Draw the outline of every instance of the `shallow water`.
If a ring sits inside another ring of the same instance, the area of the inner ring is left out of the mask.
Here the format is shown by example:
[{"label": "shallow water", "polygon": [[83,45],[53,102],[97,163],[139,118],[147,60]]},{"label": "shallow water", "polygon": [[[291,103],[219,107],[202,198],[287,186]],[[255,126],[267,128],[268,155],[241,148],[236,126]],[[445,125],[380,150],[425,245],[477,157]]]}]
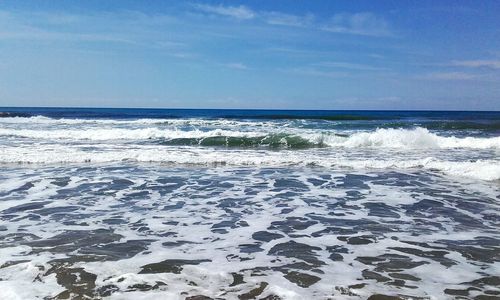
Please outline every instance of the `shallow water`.
[{"label": "shallow water", "polygon": [[184,168],[147,164],[109,164],[96,166],[74,165],[55,167],[2,167],[1,172],[0,199],[1,234],[0,243],[0,291],[6,299],[64,298],[83,296],[92,298],[131,299],[137,298],[180,299],[200,295],[214,298],[239,299],[295,299],[316,298],[363,299],[376,294],[437,299],[459,297],[500,296],[500,215],[498,184],[467,179],[451,180],[438,173],[422,171],[400,172],[393,171],[357,172],[319,168]]}]

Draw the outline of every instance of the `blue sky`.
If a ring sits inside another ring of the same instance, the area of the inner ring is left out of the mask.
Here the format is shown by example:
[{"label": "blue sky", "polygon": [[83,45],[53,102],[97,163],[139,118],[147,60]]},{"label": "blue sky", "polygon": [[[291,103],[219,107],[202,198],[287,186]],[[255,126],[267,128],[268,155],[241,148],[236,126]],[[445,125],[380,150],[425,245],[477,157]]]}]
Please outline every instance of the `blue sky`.
[{"label": "blue sky", "polygon": [[75,106],[108,107],[346,109],[413,109],[500,110],[500,1],[275,1],[1,1],[0,3],[0,106]]}]

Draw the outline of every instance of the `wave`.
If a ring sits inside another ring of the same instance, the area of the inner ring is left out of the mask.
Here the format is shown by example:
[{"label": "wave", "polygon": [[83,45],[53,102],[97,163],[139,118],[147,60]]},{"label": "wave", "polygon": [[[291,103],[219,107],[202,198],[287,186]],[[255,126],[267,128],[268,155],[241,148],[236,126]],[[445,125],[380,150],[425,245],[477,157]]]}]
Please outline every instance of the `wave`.
[{"label": "wave", "polygon": [[[183,126],[251,126],[260,127],[281,125],[285,122],[289,125],[301,127],[306,124],[318,126],[334,127],[358,129],[373,127],[398,129],[399,128],[412,129],[410,128],[421,127],[431,130],[446,131],[466,131],[470,130],[488,132],[500,132],[500,122],[497,120],[484,120],[480,121],[458,120],[429,121],[415,122],[408,120],[397,119],[391,118],[392,121],[370,122],[341,122],[341,121],[372,120],[383,120],[383,118],[368,118],[364,116],[339,115],[329,117],[321,116],[302,117],[290,115],[270,115],[254,116],[258,121],[237,116],[222,116],[218,118],[154,118],[120,119],[82,118],[53,118],[39,115],[35,116],[23,113],[0,112],[0,123],[15,124],[59,124],[76,125],[80,124],[111,125],[130,125]],[[316,121],[340,121],[340,122],[317,123]]]},{"label": "wave", "polygon": [[52,141],[59,140],[84,141],[121,141],[137,142],[150,141],[154,143],[166,145],[216,146],[233,147],[252,147],[265,146],[273,148],[281,147],[292,148],[338,147],[351,148],[384,148],[407,149],[440,149],[457,148],[480,149],[500,149],[500,137],[449,137],[437,135],[424,128],[406,129],[379,129],[367,132],[357,132],[347,135],[343,132],[299,129],[275,129],[262,130],[258,128],[252,128],[248,131],[241,131],[225,129],[205,130],[189,130],[163,129],[155,127],[149,127],[140,129],[114,128],[104,128],[41,130],[17,129],[0,128],[0,136],[39,139]]},{"label": "wave", "polygon": [[244,121],[221,119],[201,119],[197,118],[159,119],[144,118],[138,119],[83,119],[61,118],[51,118],[43,116],[33,116],[31,117],[7,117],[0,119],[0,124],[31,124],[35,125],[39,124],[44,125],[121,125],[139,125],[164,126],[202,126],[225,127],[248,126],[261,127],[272,126],[276,126],[276,123],[263,121],[259,122]]},{"label": "wave", "polygon": [[52,141],[59,140],[84,141],[123,141],[142,142],[146,141],[151,144],[174,146],[200,146],[250,148],[259,147],[301,149],[323,147],[327,146],[323,143],[322,135],[304,137],[297,134],[252,132],[224,130],[218,129],[206,131],[196,130],[187,131],[177,130],[168,130],[155,128],[139,129],[124,129],[114,128],[112,129],[63,130],[52,130],[48,131],[36,130],[22,130],[0,129],[0,136],[39,139],[44,139]]},{"label": "wave", "polygon": [[0,110],[0,118],[28,118],[32,117],[32,115],[28,113],[12,112],[1,112]]},{"label": "wave", "polygon": [[111,124],[109,125],[118,124],[142,124],[146,125],[151,124],[160,124],[166,122],[172,121],[174,123],[179,120],[175,119],[170,120],[168,119],[133,119],[129,120],[125,119],[98,119],[66,118],[53,118],[39,115],[35,116],[20,116],[5,116],[0,122],[4,123],[21,124],[68,124],[72,125],[77,124]]},{"label": "wave", "polygon": [[251,137],[247,136],[214,136],[199,138],[180,138],[166,139],[160,142],[162,145],[179,146],[221,146],[226,147],[249,148],[261,147],[276,148],[302,149],[322,147],[326,147],[322,140],[312,141],[296,135],[291,135],[282,133],[280,134],[270,134],[268,135]]},{"label": "wave", "polygon": [[306,152],[285,150],[287,152],[275,151],[215,150],[206,148],[141,146],[136,148],[118,147],[109,144],[98,151],[87,151],[82,147],[43,145],[35,148],[4,147],[0,153],[0,164],[41,164],[80,163],[121,163],[125,162],[158,163],[185,166],[203,166],[207,167],[218,166],[243,167],[247,166],[262,167],[323,167],[332,169],[371,170],[422,170],[442,173],[449,175],[485,180],[500,180],[500,161],[491,159],[470,161],[449,161],[430,157],[419,159],[407,159],[403,156],[398,157],[392,156],[384,156],[368,158],[341,155],[320,155],[315,150]]},{"label": "wave", "polygon": [[500,149],[500,137],[483,138],[473,137],[450,137],[440,136],[431,132],[425,128],[418,127],[414,129],[379,129],[369,132],[362,132],[356,133],[342,140],[337,137],[333,139],[326,139],[324,142],[330,146],[341,146],[354,148],[361,147],[377,147],[390,148],[413,149],[423,149],[427,148],[434,149],[459,148],[484,149],[493,148]]},{"label": "wave", "polygon": [[114,128],[96,129],[92,128],[86,129],[40,130],[22,129],[8,129],[0,128],[0,136],[6,136],[27,138],[55,140],[59,139],[68,140],[81,140],[102,141],[125,140],[137,141],[152,140],[157,140],[161,141],[186,138],[199,139],[214,137],[258,137],[263,135],[259,132],[247,132],[218,129],[206,131],[198,130],[192,130],[186,131],[174,129],[162,129],[153,127],[151,128],[131,129],[121,128]]},{"label": "wave", "polygon": [[234,115],[224,115],[220,118],[229,119],[254,119],[261,120],[259,119],[274,120],[316,120],[339,121],[358,121],[362,120],[366,121],[371,120],[380,120],[399,119],[399,117],[392,116],[388,117],[379,116],[359,115],[351,115],[347,114],[343,115],[339,114],[333,115],[305,115],[283,114],[273,114],[251,115]]},{"label": "wave", "polygon": [[[243,112],[233,111],[230,112],[226,111],[209,110],[205,112],[205,118],[230,119],[237,119],[260,120],[264,119],[271,120],[328,120],[338,121],[361,120],[381,120],[400,119],[398,115],[370,114],[365,112],[359,113],[323,113],[303,111],[286,111],[281,112],[277,111],[272,112],[268,111],[261,112],[257,111],[241,111]],[[102,110],[98,111],[87,110],[75,111],[70,110],[68,111],[55,111],[41,112],[41,116],[59,118],[73,118],[96,119],[114,118],[118,119],[140,117],[145,115],[132,111],[124,112],[123,110],[117,111]],[[154,113],[150,116],[154,119],[172,119],[181,118],[181,114],[190,115],[190,111],[188,110],[183,112],[179,111],[176,113],[172,112],[166,113]],[[33,114],[21,112],[0,112],[0,116],[11,117],[28,117],[33,116]],[[194,113],[193,117],[197,117]]]},{"label": "wave", "polygon": [[500,131],[500,122],[491,122],[483,123],[467,121],[449,121],[445,122],[431,122],[423,125],[426,129],[445,130],[471,130],[492,131]]}]

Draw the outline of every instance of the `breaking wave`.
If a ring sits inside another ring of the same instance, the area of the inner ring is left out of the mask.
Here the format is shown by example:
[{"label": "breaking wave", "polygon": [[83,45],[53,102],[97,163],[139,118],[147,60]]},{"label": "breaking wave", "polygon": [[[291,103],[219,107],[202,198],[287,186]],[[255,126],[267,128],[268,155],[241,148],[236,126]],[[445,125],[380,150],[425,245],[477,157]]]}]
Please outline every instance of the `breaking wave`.
[{"label": "breaking wave", "polygon": [[292,129],[286,130],[268,127],[269,131],[253,129],[253,131],[241,131],[226,129],[200,130],[188,130],[164,129],[153,127],[136,129],[116,128],[101,129],[97,128],[40,130],[0,128],[0,136],[52,140],[72,140],[105,141],[122,140],[134,142],[141,142],[147,140],[151,140],[158,144],[186,146],[214,146],[246,148],[263,146],[273,148],[279,147],[297,149],[322,147],[369,148],[377,147],[386,148],[411,149],[439,149],[458,148],[481,149],[500,149],[500,137],[467,137],[441,136],[420,127],[413,129],[379,129],[368,132],[356,132],[348,135],[344,132]]},{"label": "breaking wave", "polygon": [[357,170],[416,169],[435,171],[451,175],[487,180],[500,180],[500,161],[490,159],[470,161],[450,161],[429,157],[418,159],[405,159],[401,157],[380,157],[368,158],[339,155],[322,155],[313,151],[256,151],[234,150],[215,150],[207,148],[142,146],[134,148],[115,148],[111,145],[105,145],[98,151],[89,151],[83,147],[78,148],[70,146],[51,145],[34,148],[21,149],[14,147],[3,148],[0,152],[0,164],[47,164],[70,163],[95,163],[132,162],[159,163],[189,166],[229,166],[238,167],[245,166],[268,167],[284,167],[288,166],[307,167],[347,168]]},{"label": "breaking wave", "polygon": [[[177,165],[213,166],[217,165],[271,167],[292,166],[363,169],[412,169],[437,171],[446,174],[489,180],[500,180],[500,162],[498,155],[500,148],[500,136],[490,132],[498,127],[491,119],[480,121],[489,122],[488,133],[475,133],[467,135],[454,130],[467,129],[485,129],[476,123],[460,120],[426,121],[420,125],[424,127],[410,127],[412,123],[398,122],[376,122],[367,127],[346,126],[341,122],[326,122],[322,119],[310,121],[298,120],[285,121],[283,114],[273,120],[250,121],[245,119],[217,118],[144,118],[140,119],[52,118],[44,116],[4,115],[0,119],[0,164],[110,163],[127,161],[161,163]],[[432,131],[424,126],[437,128]]]}]

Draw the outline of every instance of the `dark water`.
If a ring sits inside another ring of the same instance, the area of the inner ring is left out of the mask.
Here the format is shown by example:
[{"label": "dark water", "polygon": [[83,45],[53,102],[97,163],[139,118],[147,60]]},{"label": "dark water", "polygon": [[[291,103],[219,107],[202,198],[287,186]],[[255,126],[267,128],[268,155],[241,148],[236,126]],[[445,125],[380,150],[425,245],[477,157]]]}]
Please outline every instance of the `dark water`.
[{"label": "dark water", "polygon": [[[51,118],[94,119],[139,119],[143,118],[162,119],[190,118],[217,119],[276,120],[313,120],[336,121],[367,121],[361,124],[368,126],[380,126],[395,127],[420,125],[429,129],[455,130],[464,130],[473,129],[500,132],[500,112],[474,111],[362,111],[356,110],[352,111],[346,110],[339,111],[331,110],[247,110],[225,109],[143,109],[121,108],[42,108],[20,107],[18,108],[0,108],[0,117],[22,117],[43,116]],[[346,122],[346,126],[353,125]]]},{"label": "dark water", "polygon": [[3,108],[0,117],[0,299],[371,299],[498,299],[500,295],[500,138],[498,133],[499,113],[477,112],[288,111],[90,109]]}]

